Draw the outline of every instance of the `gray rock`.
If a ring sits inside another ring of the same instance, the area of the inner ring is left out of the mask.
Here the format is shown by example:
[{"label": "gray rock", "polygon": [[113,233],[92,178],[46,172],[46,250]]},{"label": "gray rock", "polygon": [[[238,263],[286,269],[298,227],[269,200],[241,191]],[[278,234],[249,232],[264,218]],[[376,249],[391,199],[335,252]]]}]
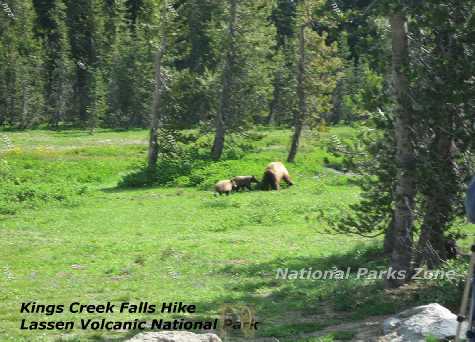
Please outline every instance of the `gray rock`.
[{"label": "gray rock", "polygon": [[456,335],[457,324],[456,315],[446,308],[436,303],[427,305],[411,308],[385,320],[383,325],[385,338],[394,342],[425,342],[427,337],[431,336],[438,339],[447,339]]},{"label": "gray rock", "polygon": [[155,332],[143,333],[139,334],[128,340],[128,342],[223,342],[217,335],[208,333],[209,334],[197,334],[189,332],[183,331],[170,331],[166,332]]}]

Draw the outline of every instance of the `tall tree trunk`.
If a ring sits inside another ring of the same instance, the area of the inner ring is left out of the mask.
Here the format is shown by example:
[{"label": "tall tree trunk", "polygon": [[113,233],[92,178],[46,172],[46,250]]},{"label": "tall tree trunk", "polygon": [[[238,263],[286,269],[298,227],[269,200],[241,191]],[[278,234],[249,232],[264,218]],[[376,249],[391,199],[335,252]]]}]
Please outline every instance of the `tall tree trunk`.
[{"label": "tall tree trunk", "polygon": [[450,108],[440,107],[441,112],[438,116],[437,125],[434,129],[434,141],[431,145],[430,157],[433,174],[424,186],[426,210],[417,248],[416,265],[420,266],[426,263],[429,268],[434,268],[438,266],[447,259],[446,243],[444,233],[445,229],[450,221],[453,211],[452,204],[457,196],[458,187],[457,180],[459,176],[457,173],[457,166],[454,159],[454,143],[451,132],[453,129],[453,114]]},{"label": "tall tree trunk", "polygon": [[276,72],[273,83],[273,95],[272,99],[269,104],[269,114],[266,120],[267,125],[271,125],[274,124],[275,120],[275,115],[279,110],[279,106],[281,94],[282,82],[282,73],[280,70]]},{"label": "tall tree trunk", "polygon": [[65,79],[65,73],[63,69],[65,65],[60,65],[62,66],[58,66],[58,73],[59,73],[56,93],[50,95],[54,96],[54,100],[50,100],[51,103],[54,103],[54,107],[50,107],[54,110],[49,124],[54,128],[57,129],[61,120],[63,117],[66,104],[65,101],[65,86],[66,88]]},{"label": "tall tree trunk", "polygon": [[339,123],[342,117],[343,101],[343,87],[344,83],[343,79],[338,79],[336,83],[336,86],[334,92],[333,90],[332,99],[332,109],[330,114],[328,118],[328,121],[333,124],[335,124]]},{"label": "tall tree trunk", "polygon": [[385,255],[389,256],[392,254],[394,247],[394,215],[392,215],[392,217],[387,229],[386,229],[384,237],[383,249]]},{"label": "tall tree trunk", "polygon": [[[436,102],[428,109],[431,113],[431,121],[435,121],[435,125],[428,125],[434,137],[430,149],[429,159],[431,163],[430,170],[432,174],[428,183],[424,184],[424,188],[426,211],[419,239],[417,252],[416,265],[420,266],[426,263],[429,268],[435,268],[447,259],[446,241],[444,233],[453,213],[453,203],[459,188],[456,180],[460,178],[457,171],[457,166],[455,161],[454,124],[455,113],[453,108],[448,104],[451,100],[446,97],[450,95],[443,84],[434,86],[435,92],[429,94]],[[454,47],[454,41],[448,32],[438,31],[436,38],[437,44],[435,49],[437,57],[445,61],[452,61],[461,53]],[[441,75],[444,80],[454,72],[450,63],[441,67]]]},{"label": "tall tree trunk", "polygon": [[27,120],[29,115],[28,114],[28,102],[29,98],[27,80],[26,78],[21,80],[21,90],[21,99],[22,97],[21,104],[22,108],[21,109],[21,117],[20,121],[21,129],[25,129],[29,126],[29,122]]},{"label": "tall tree trunk", "polygon": [[216,124],[215,131],[215,136],[212,148],[211,155],[212,159],[216,161],[220,159],[222,155],[224,149],[225,133],[225,128],[224,117],[223,113],[220,109],[217,114],[216,121],[215,126]]},{"label": "tall tree trunk", "polygon": [[306,25],[302,25],[300,29],[299,36],[299,61],[297,77],[297,94],[299,102],[299,110],[295,114],[294,132],[292,140],[291,146],[287,160],[289,162],[294,162],[298,149],[304,121],[306,117],[307,113],[307,107],[305,89],[305,29]]},{"label": "tall tree trunk", "polygon": [[456,182],[457,177],[456,170],[456,165],[453,158],[453,149],[454,143],[448,131],[452,125],[446,121],[451,121],[451,114],[444,114],[445,125],[440,121],[441,126],[436,129],[434,146],[431,155],[434,161],[434,172],[437,173],[430,180],[430,184],[426,184],[427,191],[425,195],[426,212],[424,218],[419,239],[417,251],[416,265],[426,264],[430,268],[434,268],[440,265],[447,257],[446,244],[444,232],[452,213],[452,203],[455,197],[458,188]]},{"label": "tall tree trunk", "polygon": [[422,226],[417,248],[417,251],[415,264],[418,266],[427,265],[430,270],[440,265],[447,258],[447,254],[445,248],[444,228],[447,222],[444,214],[437,211],[439,207],[438,203],[439,201],[433,195],[427,195],[426,197],[427,207]]},{"label": "tall tree trunk", "polygon": [[229,117],[231,108],[231,90],[233,79],[233,71],[235,63],[235,43],[237,14],[237,0],[229,0],[230,12],[228,30],[228,43],[224,65],[222,80],[222,86],[220,100],[220,105],[216,116],[215,129],[215,136],[211,152],[211,156],[213,160],[219,160],[221,157],[224,149],[224,145],[226,129],[226,119]]},{"label": "tall tree trunk", "polygon": [[161,116],[161,100],[163,85],[162,77],[161,73],[162,61],[163,56],[167,48],[167,38],[165,33],[163,40],[162,45],[156,55],[155,65],[155,88],[153,98],[151,121],[148,156],[148,168],[153,171],[156,167],[158,158],[158,131],[160,126]]},{"label": "tall tree trunk", "polygon": [[413,137],[411,133],[411,127],[414,119],[409,96],[409,83],[408,79],[409,61],[407,26],[405,17],[400,13],[394,13],[390,19],[392,31],[392,56],[394,89],[396,102],[395,123],[396,147],[397,151],[396,155],[398,170],[395,194],[394,225],[393,237],[394,241],[390,264],[391,270],[405,277],[388,277],[386,287],[398,287],[407,282],[411,273],[411,267],[413,243],[413,213],[415,205],[416,183],[416,161]]}]

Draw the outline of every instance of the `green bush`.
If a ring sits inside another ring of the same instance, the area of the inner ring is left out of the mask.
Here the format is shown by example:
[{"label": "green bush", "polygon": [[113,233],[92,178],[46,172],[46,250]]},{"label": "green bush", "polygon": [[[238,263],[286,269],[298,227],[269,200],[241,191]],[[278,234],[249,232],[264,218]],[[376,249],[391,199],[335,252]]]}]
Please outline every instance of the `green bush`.
[{"label": "green bush", "polygon": [[[209,157],[212,143],[212,135],[206,135],[198,136],[191,132],[179,134],[176,138],[176,143],[171,152],[159,155],[159,159],[155,170],[149,170],[145,165],[123,176],[117,186],[121,188],[155,186],[178,186],[185,187],[194,186],[203,189],[210,189],[219,180],[232,178],[237,175],[248,174],[257,169],[255,162],[241,160],[248,154],[256,149],[254,143],[245,141],[243,137],[230,136],[224,150],[222,160],[217,162],[212,161]],[[262,165],[258,168],[261,172]]]},{"label": "green bush", "polygon": [[36,173],[30,172],[30,165],[26,164],[24,169],[28,172],[22,172],[13,168],[4,160],[0,169],[0,182],[2,185],[0,188],[0,215],[10,215],[15,214],[20,208],[36,208],[49,203],[61,203],[64,205],[72,205],[77,204],[78,196],[82,195],[88,192],[88,186],[80,182],[63,179],[58,179],[54,182],[47,176],[42,177]]},{"label": "green bush", "polygon": [[77,205],[83,195],[89,192],[92,187],[105,181],[114,174],[115,170],[106,163],[95,159],[89,160],[82,159],[78,160],[70,160],[67,152],[60,157],[53,152],[45,151],[32,151],[26,152],[19,149],[6,153],[0,157],[0,215],[12,215],[23,209],[29,209],[38,208],[49,203],[68,206]]}]

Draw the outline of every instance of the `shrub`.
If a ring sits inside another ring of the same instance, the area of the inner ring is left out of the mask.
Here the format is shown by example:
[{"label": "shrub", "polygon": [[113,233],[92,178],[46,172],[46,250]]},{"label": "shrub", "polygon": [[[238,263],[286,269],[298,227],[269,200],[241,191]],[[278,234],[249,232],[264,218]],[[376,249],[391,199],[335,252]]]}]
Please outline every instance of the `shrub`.
[{"label": "shrub", "polygon": [[81,196],[89,192],[89,184],[102,181],[104,176],[97,162],[89,163],[82,161],[73,163],[55,159],[49,160],[49,152],[34,151],[26,153],[12,148],[0,157],[0,215],[12,215],[23,209],[31,209],[40,207],[50,203],[70,206],[77,205]]},{"label": "shrub", "polygon": [[222,161],[215,162],[209,159],[212,141],[212,135],[206,135],[198,136],[191,132],[178,134],[173,151],[161,154],[155,170],[149,170],[145,165],[123,176],[117,186],[122,188],[131,187],[141,187],[157,185],[160,186],[195,186],[205,189],[209,189],[217,181],[223,179],[228,179],[235,175],[243,174],[248,174],[253,167],[254,163],[240,161],[246,154],[256,149],[253,143],[246,142],[242,137],[230,136],[224,150]]},{"label": "shrub", "polygon": [[78,201],[77,197],[83,195],[89,191],[86,185],[74,182],[69,182],[60,180],[55,183],[42,183],[38,181],[37,177],[32,177],[28,178],[24,177],[18,178],[10,174],[6,176],[3,170],[0,182],[2,186],[0,189],[0,215],[10,215],[15,214],[20,208],[36,208],[49,203],[61,203],[64,205],[75,205]]}]

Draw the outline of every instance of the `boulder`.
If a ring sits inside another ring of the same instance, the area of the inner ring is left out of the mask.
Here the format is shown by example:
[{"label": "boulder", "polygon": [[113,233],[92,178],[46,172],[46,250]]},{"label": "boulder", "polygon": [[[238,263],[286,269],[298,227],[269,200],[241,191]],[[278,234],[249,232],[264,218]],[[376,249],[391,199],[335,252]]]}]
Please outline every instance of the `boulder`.
[{"label": "boulder", "polygon": [[128,342],[223,342],[217,335],[209,333],[205,334],[196,334],[191,332],[183,331],[169,331],[165,332],[151,332],[143,333],[139,334],[128,340]]},{"label": "boulder", "polygon": [[[432,304],[411,308],[385,320],[383,327],[385,336],[383,337],[389,341],[398,342],[425,342],[427,337],[433,337],[442,340],[456,336],[457,323],[457,316],[446,308],[436,303]],[[463,332],[465,335],[465,328]]]}]

